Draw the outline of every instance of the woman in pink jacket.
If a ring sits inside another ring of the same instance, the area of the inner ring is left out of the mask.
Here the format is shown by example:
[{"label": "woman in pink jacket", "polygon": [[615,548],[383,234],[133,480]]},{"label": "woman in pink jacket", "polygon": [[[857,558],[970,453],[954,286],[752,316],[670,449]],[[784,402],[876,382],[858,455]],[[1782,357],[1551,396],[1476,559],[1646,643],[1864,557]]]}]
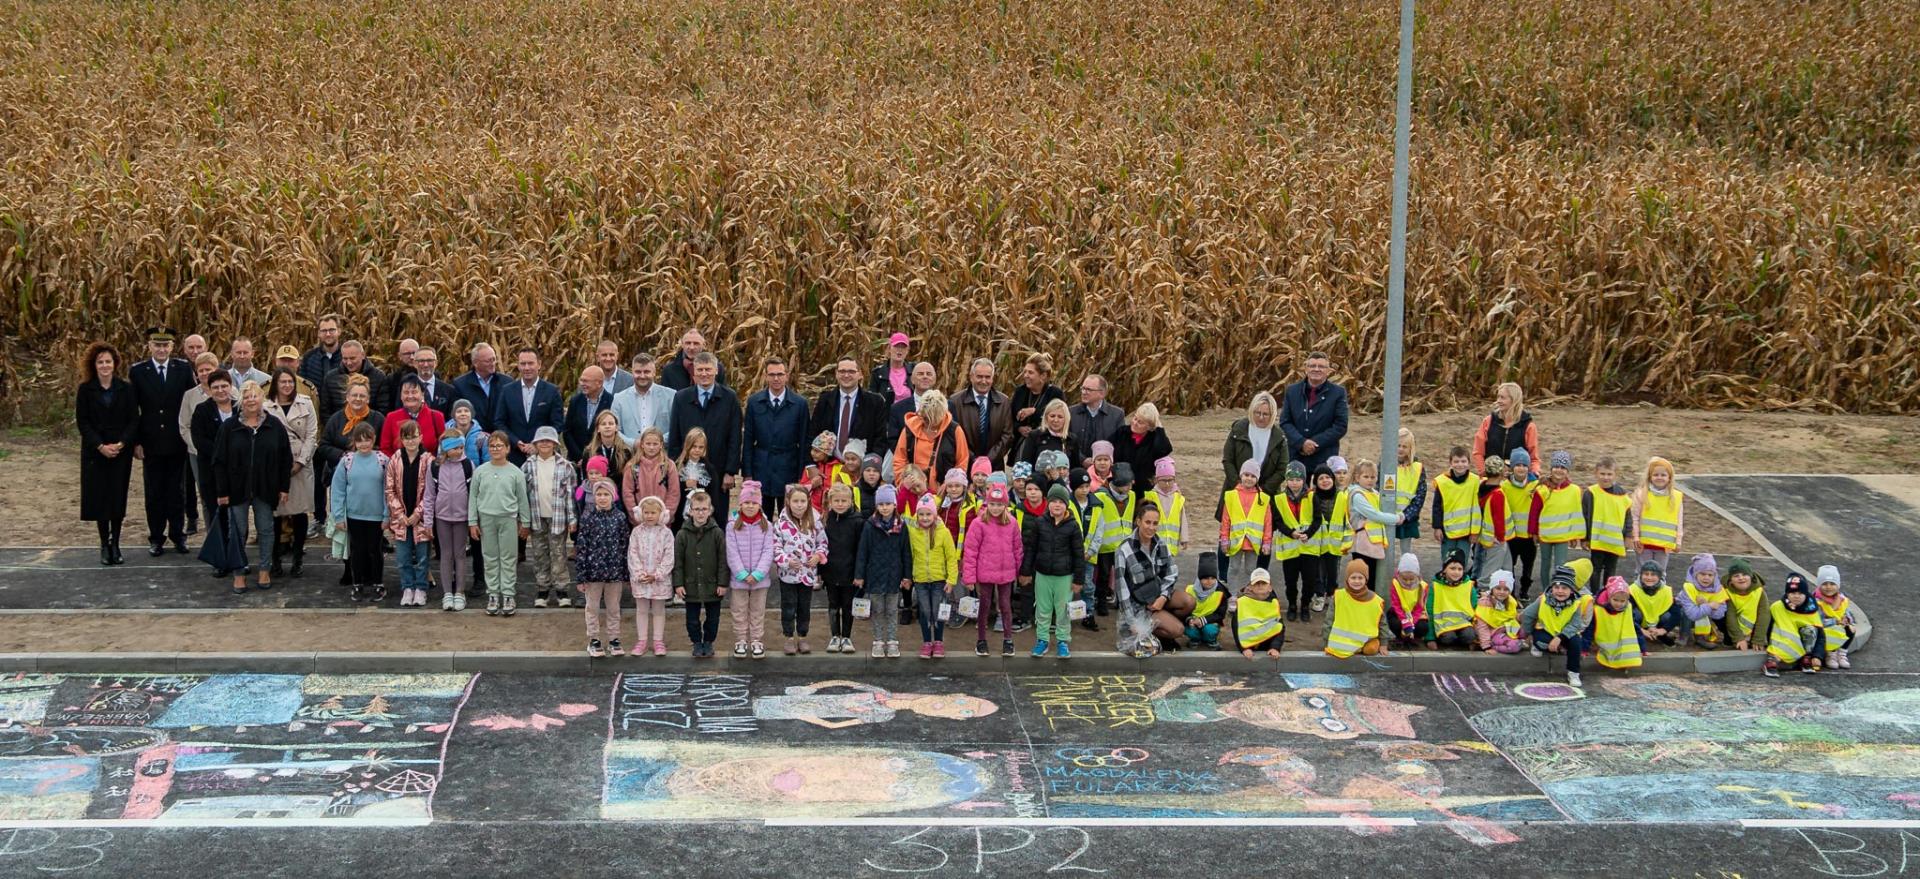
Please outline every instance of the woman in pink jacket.
[{"label": "woman in pink jacket", "polygon": [[764,629],[769,579],[773,565],[774,547],[771,522],[762,509],[762,488],[759,482],[750,480],[740,485],[738,510],[725,529],[726,556],[732,576],[728,587],[731,613],[736,639],[734,658],[765,658]]},{"label": "woman in pink jacket", "polygon": [[985,514],[970,522],[965,535],[961,566],[961,581],[978,595],[980,602],[976,619],[977,632],[976,655],[987,656],[986,635],[990,630],[995,610],[999,612],[1003,639],[1001,647],[1003,656],[1012,654],[1011,625],[1014,614],[1011,604],[1012,587],[1023,561],[1023,545],[1021,523],[1010,513],[1008,487],[999,483],[990,483],[985,498]]}]

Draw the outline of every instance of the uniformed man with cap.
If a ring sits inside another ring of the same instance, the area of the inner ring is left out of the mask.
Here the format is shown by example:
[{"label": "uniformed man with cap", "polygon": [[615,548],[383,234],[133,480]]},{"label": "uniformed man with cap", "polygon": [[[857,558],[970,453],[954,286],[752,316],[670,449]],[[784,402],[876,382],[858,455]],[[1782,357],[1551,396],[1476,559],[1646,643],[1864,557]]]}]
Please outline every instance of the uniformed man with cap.
[{"label": "uniformed man with cap", "polygon": [[162,555],[169,540],[178,553],[186,554],[185,529],[186,502],[180,486],[187,459],[187,448],[178,428],[182,397],[195,383],[192,366],[185,360],[172,355],[177,334],[168,326],[148,328],[148,358],[135,363],[128,372],[139,414],[134,453],[143,463],[143,481],[150,556]]}]

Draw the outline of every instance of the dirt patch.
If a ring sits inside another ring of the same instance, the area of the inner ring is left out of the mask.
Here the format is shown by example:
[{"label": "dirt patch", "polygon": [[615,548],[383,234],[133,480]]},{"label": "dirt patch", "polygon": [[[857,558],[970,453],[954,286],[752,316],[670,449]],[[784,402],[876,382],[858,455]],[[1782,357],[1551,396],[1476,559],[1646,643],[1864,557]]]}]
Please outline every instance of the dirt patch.
[{"label": "dirt patch", "polygon": [[[1657,453],[1672,460],[1681,473],[1808,472],[1872,474],[1920,470],[1920,417],[1672,410],[1649,406],[1597,406],[1570,404],[1536,408],[1544,452],[1565,447],[1575,455],[1577,481],[1591,481],[1591,463],[1606,454],[1621,462],[1623,480],[1636,484],[1647,457]],[[0,448],[0,546],[92,546],[93,526],[77,520],[78,450],[74,439],[8,438]],[[1171,417],[1166,421],[1176,449],[1175,457],[1190,497],[1213,492],[1220,478],[1219,452],[1227,427],[1242,413],[1219,410],[1195,416]],[[1431,472],[1444,466],[1447,446],[1470,443],[1484,410],[1413,414],[1403,419],[1419,440],[1420,456]],[[1695,505],[1689,509],[1687,550],[1757,554],[1760,549],[1732,524]],[[1349,459],[1379,455],[1379,417],[1358,416],[1343,447]],[[138,465],[131,488],[129,534],[136,540],[144,530]]]}]

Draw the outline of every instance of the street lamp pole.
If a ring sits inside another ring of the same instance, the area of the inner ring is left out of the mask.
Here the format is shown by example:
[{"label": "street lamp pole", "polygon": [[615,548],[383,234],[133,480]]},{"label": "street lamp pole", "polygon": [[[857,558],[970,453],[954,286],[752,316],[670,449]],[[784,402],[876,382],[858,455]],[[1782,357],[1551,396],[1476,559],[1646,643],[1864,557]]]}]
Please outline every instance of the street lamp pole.
[{"label": "street lamp pole", "polygon": [[[1400,0],[1400,31],[1391,222],[1390,256],[1383,396],[1382,453],[1380,460],[1378,485],[1384,485],[1386,475],[1394,472],[1397,462],[1398,435],[1400,418],[1408,197],[1414,26],[1414,0]],[[1390,551],[1385,563],[1378,566],[1374,586],[1382,595],[1397,561]],[[1399,503],[1396,491],[1383,491],[1381,508],[1390,514],[1398,511]],[[1389,535],[1389,550],[1394,542]]]}]

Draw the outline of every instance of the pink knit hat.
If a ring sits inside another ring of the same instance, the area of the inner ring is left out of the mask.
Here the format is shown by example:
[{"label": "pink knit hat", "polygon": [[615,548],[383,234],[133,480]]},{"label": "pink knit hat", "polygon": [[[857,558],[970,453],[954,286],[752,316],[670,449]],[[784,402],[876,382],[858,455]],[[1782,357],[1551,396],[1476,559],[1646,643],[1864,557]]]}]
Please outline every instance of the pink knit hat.
[{"label": "pink knit hat", "polygon": [[1004,504],[1009,503],[1008,490],[1006,486],[1002,484],[995,483],[989,485],[986,492],[985,499],[986,503],[999,503]]},{"label": "pink knit hat", "polygon": [[1103,455],[1111,457],[1114,453],[1114,447],[1110,441],[1101,440],[1097,441],[1092,444],[1092,455],[1096,457]]},{"label": "pink knit hat", "polygon": [[587,473],[591,476],[603,476],[607,474],[609,469],[609,463],[606,457],[602,455],[595,455],[588,459],[586,466]]},{"label": "pink knit hat", "polygon": [[749,480],[742,483],[739,492],[739,502],[744,503],[762,503],[762,485],[759,481]]},{"label": "pink knit hat", "polygon": [[1167,477],[1171,478],[1176,476],[1175,465],[1173,458],[1168,456],[1156,460],[1154,464],[1154,478]]}]

